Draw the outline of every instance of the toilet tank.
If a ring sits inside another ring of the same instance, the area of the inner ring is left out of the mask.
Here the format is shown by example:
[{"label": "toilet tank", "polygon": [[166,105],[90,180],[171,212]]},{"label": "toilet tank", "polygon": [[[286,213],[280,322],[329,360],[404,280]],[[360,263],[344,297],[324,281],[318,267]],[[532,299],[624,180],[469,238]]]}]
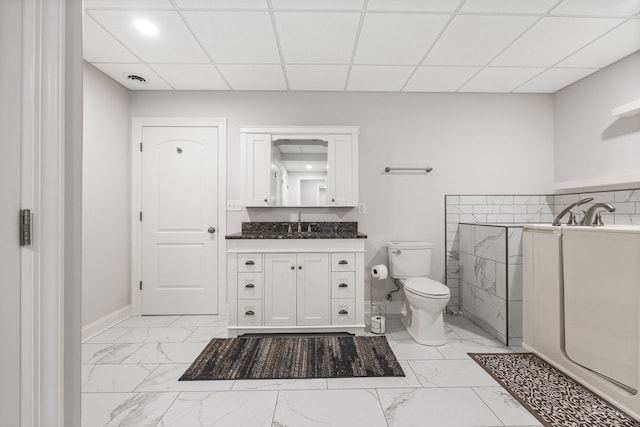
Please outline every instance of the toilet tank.
[{"label": "toilet tank", "polygon": [[390,275],[394,278],[403,278],[429,276],[430,272],[432,244],[427,242],[387,242]]}]

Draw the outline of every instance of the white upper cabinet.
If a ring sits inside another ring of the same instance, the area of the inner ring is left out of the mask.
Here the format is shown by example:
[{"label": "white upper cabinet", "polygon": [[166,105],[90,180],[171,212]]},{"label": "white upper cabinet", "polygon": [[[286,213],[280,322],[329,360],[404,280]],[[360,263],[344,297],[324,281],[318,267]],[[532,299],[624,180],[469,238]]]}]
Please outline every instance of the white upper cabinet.
[{"label": "white upper cabinet", "polygon": [[352,165],[357,164],[357,145],[352,140],[352,135],[330,135],[328,145],[328,168],[327,191],[327,204],[330,206],[358,206],[358,169]]},{"label": "white upper cabinet", "polygon": [[241,133],[241,158],[243,159],[241,171],[243,200],[247,206],[269,206],[270,202],[270,167],[271,135],[262,133]]},{"label": "white upper cabinet", "polygon": [[354,207],[358,205],[358,127],[336,127],[317,126],[313,127],[285,127],[241,128],[242,200],[244,206],[253,207],[296,207],[300,206],[345,207]]}]

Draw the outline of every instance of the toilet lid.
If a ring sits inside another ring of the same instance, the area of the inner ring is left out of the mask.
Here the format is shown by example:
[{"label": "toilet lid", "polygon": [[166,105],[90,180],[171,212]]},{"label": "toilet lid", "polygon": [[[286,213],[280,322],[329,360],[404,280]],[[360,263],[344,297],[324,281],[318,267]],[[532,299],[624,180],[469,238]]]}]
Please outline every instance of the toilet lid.
[{"label": "toilet lid", "polygon": [[429,296],[450,296],[450,291],[448,287],[434,280],[427,278],[411,278],[403,280],[403,284],[406,290],[420,295]]}]

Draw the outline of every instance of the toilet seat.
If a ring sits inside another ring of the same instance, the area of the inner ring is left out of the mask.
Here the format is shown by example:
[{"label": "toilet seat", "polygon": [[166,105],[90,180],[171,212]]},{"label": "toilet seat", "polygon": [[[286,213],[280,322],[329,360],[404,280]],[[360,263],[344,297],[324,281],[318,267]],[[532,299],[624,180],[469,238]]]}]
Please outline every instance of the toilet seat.
[{"label": "toilet seat", "polygon": [[401,279],[401,281],[405,290],[413,294],[426,298],[441,299],[450,297],[450,289],[443,284],[434,280],[427,278],[422,277],[418,278]]}]

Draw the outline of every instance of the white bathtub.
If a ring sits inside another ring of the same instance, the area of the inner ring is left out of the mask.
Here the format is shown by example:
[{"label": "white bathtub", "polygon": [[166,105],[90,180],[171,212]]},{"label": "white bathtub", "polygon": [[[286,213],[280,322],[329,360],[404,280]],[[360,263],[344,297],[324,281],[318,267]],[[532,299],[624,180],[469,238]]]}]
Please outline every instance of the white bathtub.
[{"label": "white bathtub", "polygon": [[[584,300],[578,304],[595,304],[592,291],[595,285],[587,280],[599,272],[592,267],[598,263],[607,263],[607,251],[592,255],[586,246],[581,248],[579,242],[591,233],[598,232],[599,236],[620,233],[637,240],[620,253],[610,252],[618,262],[618,270],[622,264],[631,266],[626,274],[615,274],[610,283],[602,283],[615,291],[615,278],[629,280],[630,274],[637,274],[640,261],[640,226],[608,226],[597,229],[590,227],[555,227],[548,225],[531,225],[524,227],[523,242],[524,265],[523,310],[523,347],[539,356],[634,417],[640,420],[640,395],[636,390],[640,381],[638,370],[640,349],[637,333],[640,329],[637,312],[634,317],[636,324],[628,325],[628,332],[634,335],[635,340],[630,343],[619,340],[613,346],[619,349],[631,349],[634,360],[630,361],[628,350],[623,354],[599,345],[589,349],[588,342],[606,342],[602,329],[598,331],[581,327],[591,312],[602,321],[609,318],[602,310],[612,309],[621,299],[592,307],[581,307],[576,304],[576,295],[583,295],[576,285],[584,281],[592,290],[584,289],[584,295],[592,293],[592,297]],[[562,240],[566,229],[567,247],[573,251],[586,250],[579,254],[572,253],[565,261],[584,260],[584,271],[573,264],[567,270],[568,286],[565,290],[563,269]],[[628,292],[627,298],[636,299],[630,302],[635,307],[640,306],[639,293],[628,286],[619,292]],[[606,327],[614,328],[623,318],[611,312],[611,321]],[[627,386],[619,385],[604,375],[614,378]],[[565,293],[569,304],[565,314]],[[620,257],[626,257],[626,263],[620,264]],[[605,359],[612,357],[616,359],[608,363]],[[567,353],[567,341],[570,347]]]}]

